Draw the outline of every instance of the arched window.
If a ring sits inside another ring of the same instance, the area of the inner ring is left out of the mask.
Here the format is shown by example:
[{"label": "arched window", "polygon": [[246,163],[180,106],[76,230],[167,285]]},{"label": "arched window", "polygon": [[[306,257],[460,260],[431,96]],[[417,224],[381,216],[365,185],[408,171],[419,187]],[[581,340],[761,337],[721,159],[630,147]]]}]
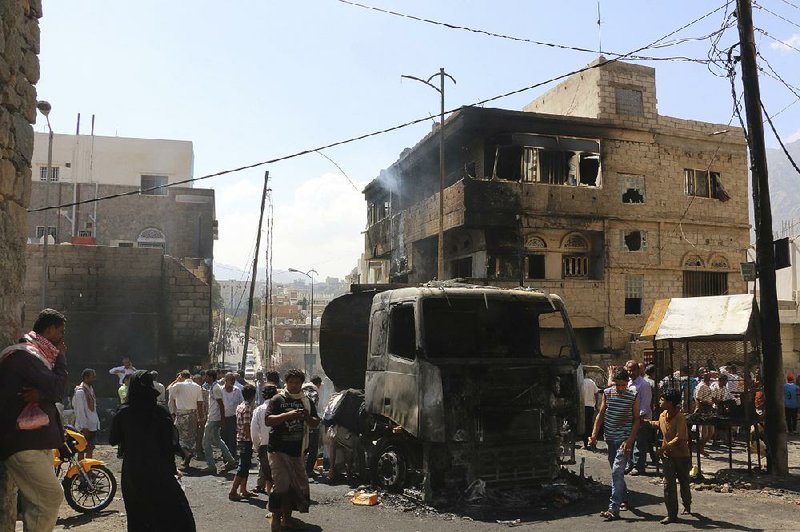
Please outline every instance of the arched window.
[{"label": "arched window", "polygon": [[588,270],[589,268],[588,257],[589,247],[585,238],[578,234],[569,234],[562,242],[562,247],[565,251],[562,255],[562,278],[587,278],[589,274]]},{"label": "arched window", "polygon": [[161,230],[154,228],[147,228],[140,232],[139,236],[137,238],[137,246],[141,248],[157,248],[163,251],[166,247],[165,236]]},{"label": "arched window", "polygon": [[525,241],[525,247],[529,249],[543,249],[547,248],[546,242],[540,237],[536,236],[528,236]]},{"label": "arched window", "polygon": [[697,255],[690,255],[685,258],[684,263],[684,267],[697,268],[701,268],[705,267],[705,263],[702,258]]},{"label": "arched window", "polygon": [[710,267],[716,269],[729,269],[729,264],[728,260],[724,257],[720,255],[713,255],[709,261]]}]

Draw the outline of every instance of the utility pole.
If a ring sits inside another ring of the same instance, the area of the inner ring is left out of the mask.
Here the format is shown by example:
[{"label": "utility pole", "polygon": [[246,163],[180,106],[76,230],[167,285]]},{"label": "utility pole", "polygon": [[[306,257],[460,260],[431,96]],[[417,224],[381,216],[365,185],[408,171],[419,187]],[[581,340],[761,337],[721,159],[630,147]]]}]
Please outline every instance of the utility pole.
[{"label": "utility pole", "polygon": [[767,441],[767,469],[770,474],[788,475],[787,431],[783,402],[783,370],[772,229],[772,220],[760,93],[753,27],[751,0],[737,0],[737,11],[743,90],[751,164],[756,244],[757,271],[759,276],[761,341],[764,373],[765,419],[765,433]]},{"label": "utility pole", "polygon": [[[444,123],[445,101],[445,77],[449,78],[456,85],[456,80],[450,75],[446,73],[444,68],[440,68],[438,73],[432,75],[426,80],[421,79],[410,75],[402,75],[401,78],[406,78],[421,82],[440,93],[440,113],[439,136],[440,140],[439,151],[439,217],[438,240],[437,280],[441,281],[445,278],[444,267],[444,244],[443,240],[444,228],[444,179],[445,173],[444,150]],[[431,80],[437,76],[441,79],[439,87],[432,84]]]},{"label": "utility pole", "polygon": [[257,277],[258,258],[260,249],[261,233],[267,193],[269,176],[269,171],[265,171],[258,228],[257,232],[256,247],[254,255],[249,294],[247,315],[246,317],[244,343],[241,361],[241,370],[245,370],[246,366],[247,352],[249,341],[249,334],[251,322],[254,294]]}]

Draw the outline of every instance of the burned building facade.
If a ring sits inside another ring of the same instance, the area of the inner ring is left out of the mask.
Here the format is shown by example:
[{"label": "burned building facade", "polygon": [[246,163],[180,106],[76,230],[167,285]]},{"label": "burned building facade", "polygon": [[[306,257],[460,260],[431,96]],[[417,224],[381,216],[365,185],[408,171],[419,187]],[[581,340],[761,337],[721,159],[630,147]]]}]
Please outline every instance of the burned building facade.
[{"label": "burned building facade", "polygon": [[[567,305],[583,354],[623,350],[644,324],[654,301],[658,298],[730,294],[747,290],[737,271],[749,242],[746,146],[742,130],[728,126],[660,116],[656,108],[655,69],[618,62],[606,63],[601,56],[590,69],[569,78],[519,111],[464,107],[445,120],[444,261],[446,277],[503,287],[526,286],[561,295]],[[428,282],[436,276],[439,217],[439,133],[434,130],[365,187],[368,217],[360,282]]]}]

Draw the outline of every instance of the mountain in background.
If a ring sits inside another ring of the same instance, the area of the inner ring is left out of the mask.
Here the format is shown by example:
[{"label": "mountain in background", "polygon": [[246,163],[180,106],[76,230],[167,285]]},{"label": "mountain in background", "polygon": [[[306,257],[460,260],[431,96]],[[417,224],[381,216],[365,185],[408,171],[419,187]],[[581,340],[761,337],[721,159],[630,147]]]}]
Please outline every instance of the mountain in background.
[{"label": "mountain in background", "polygon": [[[793,225],[785,236],[794,236],[800,233],[800,176],[791,163],[782,149],[767,149],[768,169],[771,205],[774,232],[776,237],[784,236],[784,224]],[[786,144],[787,150],[796,163],[800,167],[800,140]],[[751,211],[751,224],[753,215]]]},{"label": "mountain in background", "polygon": [[[236,267],[217,262],[214,262],[214,278],[217,280],[248,280],[250,272],[245,272]],[[284,270],[273,270],[273,283],[278,284],[290,284],[295,281],[308,282],[306,275],[291,272]],[[257,274],[258,281],[266,281],[266,272],[265,268],[259,268]]]}]

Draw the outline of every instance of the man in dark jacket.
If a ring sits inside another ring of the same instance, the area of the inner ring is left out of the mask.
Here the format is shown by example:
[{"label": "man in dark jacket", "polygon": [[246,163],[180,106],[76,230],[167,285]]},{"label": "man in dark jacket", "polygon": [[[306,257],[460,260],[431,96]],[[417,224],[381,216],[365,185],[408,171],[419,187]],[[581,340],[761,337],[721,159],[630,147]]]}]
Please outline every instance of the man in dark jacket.
[{"label": "man in dark jacket", "polygon": [[[25,530],[37,531],[52,530],[56,522],[59,508],[63,498],[63,491],[54,472],[52,450],[63,446],[63,428],[55,403],[62,401],[67,377],[64,338],[66,318],[54,309],[45,309],[39,315],[33,327],[18,343],[0,352],[0,413],[0,460],[4,461],[7,472],[18,488],[23,504],[23,522]],[[28,403],[36,403],[49,419],[48,425],[32,430],[19,430],[16,421]]]}]

